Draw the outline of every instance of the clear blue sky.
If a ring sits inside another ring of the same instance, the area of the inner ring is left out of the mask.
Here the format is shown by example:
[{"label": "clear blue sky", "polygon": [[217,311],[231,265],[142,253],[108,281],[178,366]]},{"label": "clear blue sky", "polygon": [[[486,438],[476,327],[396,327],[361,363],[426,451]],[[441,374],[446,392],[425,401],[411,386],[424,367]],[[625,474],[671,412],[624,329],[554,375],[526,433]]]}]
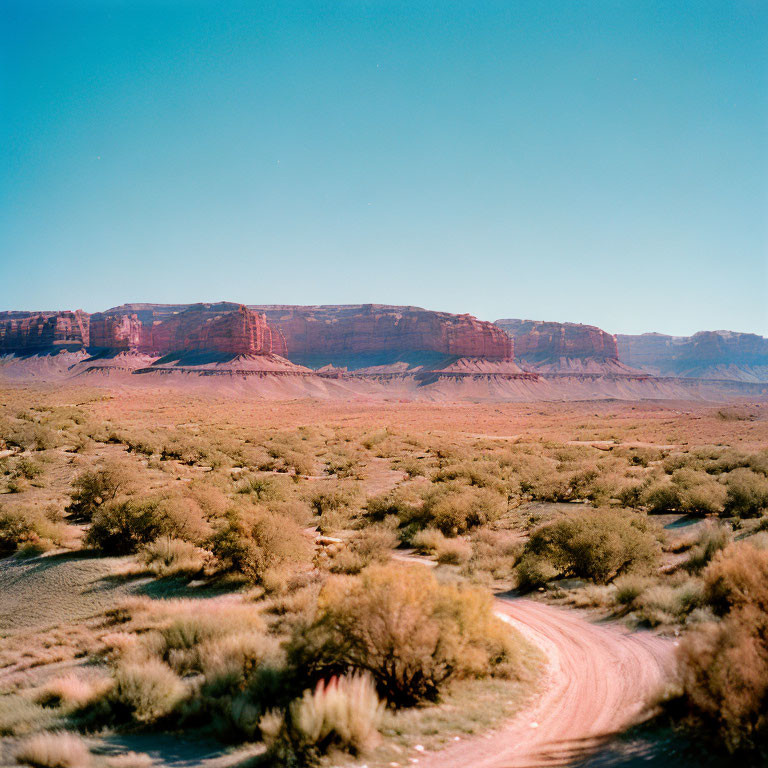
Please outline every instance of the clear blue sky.
[{"label": "clear blue sky", "polygon": [[178,302],[228,300],[252,303],[397,303],[474,314],[484,319],[523,317],[595,323],[613,332],[659,331],[677,333],[719,328],[768,333],[768,2],[764,0],[524,0],[440,2],[365,0],[326,2],[196,0],[0,0],[0,309],[82,308],[93,312],[126,301]]}]

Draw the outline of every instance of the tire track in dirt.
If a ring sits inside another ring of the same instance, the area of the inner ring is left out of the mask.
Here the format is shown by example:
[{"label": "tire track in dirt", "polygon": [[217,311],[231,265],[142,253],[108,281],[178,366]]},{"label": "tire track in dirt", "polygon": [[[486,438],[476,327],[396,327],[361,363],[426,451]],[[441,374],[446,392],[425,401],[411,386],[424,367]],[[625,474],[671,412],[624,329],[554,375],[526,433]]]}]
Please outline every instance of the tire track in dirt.
[{"label": "tire track in dirt", "polygon": [[495,603],[498,615],[516,628],[546,653],[548,660],[545,688],[536,701],[504,727],[484,736],[472,737],[440,751],[426,755],[419,761],[420,768],[549,768],[567,765],[593,751],[615,733],[640,720],[647,704],[672,672],[674,642],[645,632],[631,633],[616,625],[594,624],[573,611],[541,604],[531,600],[499,598]]}]

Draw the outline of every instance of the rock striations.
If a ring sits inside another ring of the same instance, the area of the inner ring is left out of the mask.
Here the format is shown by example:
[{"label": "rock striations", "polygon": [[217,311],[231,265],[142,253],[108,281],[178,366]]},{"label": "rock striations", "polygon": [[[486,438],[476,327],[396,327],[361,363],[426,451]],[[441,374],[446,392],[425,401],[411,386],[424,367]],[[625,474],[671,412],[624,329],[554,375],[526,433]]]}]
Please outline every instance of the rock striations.
[{"label": "rock striations", "polygon": [[677,376],[750,382],[768,382],[768,339],[759,335],[726,331],[703,331],[688,337],[678,337],[654,333],[617,336],[619,357],[622,362],[658,375]]},{"label": "rock striations", "polygon": [[417,307],[367,304],[338,306],[251,306],[250,308],[265,314],[270,324],[281,331],[286,341],[288,356],[326,356],[329,360],[338,355],[354,355],[375,352],[432,352],[444,356],[478,358],[509,359],[513,357],[513,341],[491,323],[479,320],[468,314],[459,315],[425,310]]},{"label": "rock striations", "polygon": [[536,371],[551,373],[595,373],[628,374],[637,373],[619,363],[616,337],[595,326],[579,324],[511,319],[496,320],[496,325],[503,329],[514,339],[516,356],[522,365]]},{"label": "rock striations", "polygon": [[515,340],[516,357],[534,362],[552,362],[561,358],[587,358],[601,360],[618,359],[618,354],[616,338],[596,326],[578,324],[512,319],[497,320],[495,324],[504,330]]},{"label": "rock striations", "polygon": [[43,312],[0,312],[0,354],[14,353],[21,354],[61,348],[75,349],[89,346],[89,315],[81,310],[75,311]]},{"label": "rock striations", "polygon": [[[251,306],[224,302],[187,305],[126,304],[90,316],[82,311],[0,313],[0,379],[58,379],[76,376],[134,385],[144,383],[228,387],[266,397],[303,397],[380,398],[487,401],[617,398],[713,398],[725,396],[768,395],[768,341],[748,334],[705,333],[686,339],[651,335],[618,339],[594,326],[517,320],[481,321],[470,315],[435,312],[411,306],[359,305],[333,306]],[[706,383],[714,370],[722,381]],[[630,368],[627,362],[646,370]]]},{"label": "rock striations", "polygon": [[175,305],[171,308],[142,305],[138,311],[132,311],[134,305],[128,305],[91,316],[91,347],[113,350],[128,350],[145,354],[165,355],[172,352],[193,351],[216,352],[231,356],[246,355],[286,354],[286,345],[280,333],[268,325],[265,317],[241,305],[221,302],[217,304]]}]

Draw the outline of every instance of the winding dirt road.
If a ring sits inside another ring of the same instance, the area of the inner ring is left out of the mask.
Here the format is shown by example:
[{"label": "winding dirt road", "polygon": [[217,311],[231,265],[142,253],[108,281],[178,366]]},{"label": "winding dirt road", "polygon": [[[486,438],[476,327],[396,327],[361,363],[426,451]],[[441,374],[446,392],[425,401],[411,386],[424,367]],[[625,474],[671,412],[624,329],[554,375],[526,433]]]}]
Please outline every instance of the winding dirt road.
[{"label": "winding dirt road", "polygon": [[574,612],[523,599],[499,599],[496,605],[498,614],[521,631],[547,654],[549,662],[544,691],[534,703],[519,714],[506,726],[486,736],[473,737],[419,759],[419,768],[526,768],[564,766],[590,753],[611,735],[638,720],[646,705],[672,671],[673,641],[643,632],[630,633],[615,625],[593,624]]}]

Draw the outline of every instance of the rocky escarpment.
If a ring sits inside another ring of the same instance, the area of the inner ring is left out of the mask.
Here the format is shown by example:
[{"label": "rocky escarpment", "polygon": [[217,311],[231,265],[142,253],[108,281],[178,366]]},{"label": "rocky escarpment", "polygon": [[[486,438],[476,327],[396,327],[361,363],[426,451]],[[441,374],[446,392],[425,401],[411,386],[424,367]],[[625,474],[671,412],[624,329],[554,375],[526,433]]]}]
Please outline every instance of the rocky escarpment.
[{"label": "rocky escarpment", "polygon": [[89,315],[81,310],[74,311],[42,312],[0,312],[0,354],[15,353],[31,353],[60,348],[75,349],[87,346],[89,342]]},{"label": "rocky escarpment", "polygon": [[135,314],[120,314],[98,313],[91,316],[90,327],[90,346],[97,349],[108,349],[116,351],[142,350],[151,345],[151,324],[147,329]]},{"label": "rocky escarpment", "polygon": [[249,307],[265,314],[269,323],[281,332],[285,339],[288,358],[316,366],[330,364],[356,367],[356,358],[365,358],[365,365],[371,365],[371,354],[379,354],[379,364],[386,364],[388,354],[429,353],[437,357],[509,359],[513,357],[514,342],[502,331],[492,324],[466,314],[459,315],[430,311],[415,307],[369,305],[291,306],[253,306]]},{"label": "rocky escarpment", "polygon": [[617,336],[619,357],[622,362],[658,375],[716,379],[750,382],[768,382],[768,339],[759,335],[726,331],[703,331],[688,337],[672,336],[655,333]]},{"label": "rocky escarpment", "polygon": [[91,347],[115,350],[128,350],[145,354],[165,355],[176,351],[211,351],[233,356],[244,355],[285,354],[285,343],[280,333],[269,326],[263,314],[259,314],[242,305],[227,303],[216,304],[176,305],[155,307],[140,304],[134,312],[135,305],[128,305],[92,316]]},{"label": "rocky escarpment", "polygon": [[578,324],[512,319],[496,320],[496,324],[514,339],[516,357],[523,363],[540,370],[587,371],[598,372],[605,368],[616,372],[621,367],[618,362],[617,338],[595,326]]}]

